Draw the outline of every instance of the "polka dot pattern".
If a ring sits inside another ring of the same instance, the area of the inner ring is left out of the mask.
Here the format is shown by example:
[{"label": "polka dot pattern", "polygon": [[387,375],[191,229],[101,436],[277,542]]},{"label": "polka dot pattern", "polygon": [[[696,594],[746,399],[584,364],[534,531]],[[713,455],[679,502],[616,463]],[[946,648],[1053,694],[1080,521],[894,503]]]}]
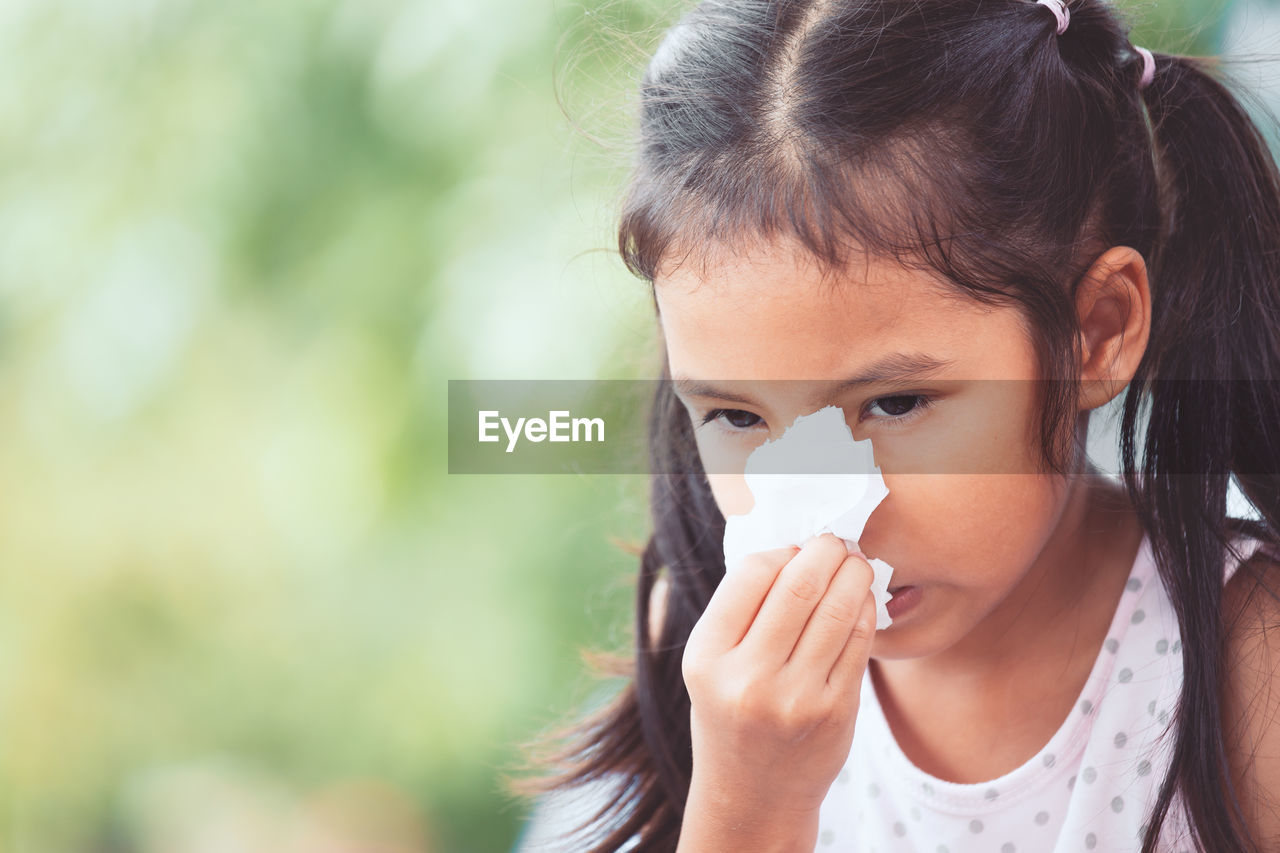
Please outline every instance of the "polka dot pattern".
[{"label": "polka dot pattern", "polygon": [[[1114,850],[1135,849],[1145,830],[1146,814],[1167,772],[1169,757],[1160,736],[1172,718],[1181,683],[1181,646],[1176,618],[1152,559],[1149,542],[1144,540],[1090,671],[1056,732],[1031,756],[982,782],[957,783],[927,774],[902,752],[885,720],[873,682],[865,675],[853,748],[822,806],[818,847],[842,851],[971,851]],[[1160,831],[1162,840],[1185,825],[1185,814],[1174,808]]]}]

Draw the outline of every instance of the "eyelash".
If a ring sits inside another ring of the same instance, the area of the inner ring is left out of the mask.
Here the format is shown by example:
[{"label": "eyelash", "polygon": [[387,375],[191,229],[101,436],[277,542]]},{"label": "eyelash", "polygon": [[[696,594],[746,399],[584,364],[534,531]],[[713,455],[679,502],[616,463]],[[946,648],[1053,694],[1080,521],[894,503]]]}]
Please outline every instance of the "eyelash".
[{"label": "eyelash", "polygon": [[[871,405],[887,400],[898,400],[909,399],[917,401],[909,412],[896,416],[891,415],[881,419],[894,424],[903,424],[913,420],[923,412],[932,406],[934,402],[933,398],[920,394],[894,394],[876,398],[870,401]],[[733,426],[727,420],[723,421],[723,428],[730,432],[739,433],[744,433],[758,426],[761,422],[758,416],[744,410],[717,408],[709,411],[702,417],[701,425],[706,425],[714,421],[720,421],[728,414],[743,414],[757,418],[757,423],[743,427]]]}]

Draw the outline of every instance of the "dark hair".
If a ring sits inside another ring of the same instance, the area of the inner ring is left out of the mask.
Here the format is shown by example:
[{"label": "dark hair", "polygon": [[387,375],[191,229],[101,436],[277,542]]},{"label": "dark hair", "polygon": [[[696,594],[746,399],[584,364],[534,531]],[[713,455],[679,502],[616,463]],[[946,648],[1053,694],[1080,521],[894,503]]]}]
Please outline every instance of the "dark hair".
[{"label": "dark hair", "polygon": [[[1208,58],[1157,54],[1154,81],[1140,89],[1143,62],[1115,8],[1099,0],[1070,0],[1070,27],[1059,36],[1051,12],[1025,0],[918,0],[912,3],[705,0],[670,29],[642,81],[639,155],[619,223],[619,249],[629,269],[651,283],[667,264],[704,256],[698,250],[780,238],[795,241],[827,269],[839,270],[857,250],[937,273],[969,299],[1018,307],[1032,329],[1042,377],[1040,431],[1048,468],[1064,471],[1061,440],[1074,421],[1079,355],[1074,294],[1084,272],[1107,246],[1130,245],[1147,261],[1153,310],[1150,343],[1124,399],[1120,452],[1125,486],[1147,532],[1182,631],[1184,675],[1170,771],[1148,818],[1142,850],[1151,852],[1175,794],[1183,798],[1199,845],[1211,850],[1257,849],[1242,818],[1226,757],[1219,694],[1223,666],[1222,569],[1231,534],[1243,531],[1276,544],[1280,454],[1280,229],[1280,175],[1260,133]],[[642,554],[636,605],[634,679],[609,708],[583,726],[568,769],[552,787],[621,777],[618,798],[593,821],[597,851],[615,851],[636,835],[643,851],[675,850],[691,773],[689,702],[681,672],[683,645],[723,574],[723,520],[703,474],[687,415],[663,382],[650,415],[653,470],[686,472],[655,476],[651,502],[654,532]],[[1263,519],[1252,523],[1228,517],[1225,494],[1233,473]],[[663,570],[671,585],[660,636],[649,637],[649,595]],[[1148,414],[1140,460],[1137,437],[1144,409]]]}]

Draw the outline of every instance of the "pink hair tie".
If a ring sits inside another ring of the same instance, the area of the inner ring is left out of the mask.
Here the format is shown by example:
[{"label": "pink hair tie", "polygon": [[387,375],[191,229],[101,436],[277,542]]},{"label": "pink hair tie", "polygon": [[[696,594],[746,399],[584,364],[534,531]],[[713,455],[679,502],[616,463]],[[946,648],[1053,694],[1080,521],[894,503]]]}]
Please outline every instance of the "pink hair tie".
[{"label": "pink hair tie", "polygon": [[1068,27],[1070,16],[1065,0],[1036,0],[1036,3],[1047,6],[1054,15],[1058,22],[1056,31],[1058,35],[1063,34]]},{"label": "pink hair tie", "polygon": [[1135,45],[1134,48],[1143,57],[1144,69],[1139,82],[1139,88],[1145,88],[1152,80],[1154,76],[1155,66],[1155,62],[1153,54],[1148,49]]}]

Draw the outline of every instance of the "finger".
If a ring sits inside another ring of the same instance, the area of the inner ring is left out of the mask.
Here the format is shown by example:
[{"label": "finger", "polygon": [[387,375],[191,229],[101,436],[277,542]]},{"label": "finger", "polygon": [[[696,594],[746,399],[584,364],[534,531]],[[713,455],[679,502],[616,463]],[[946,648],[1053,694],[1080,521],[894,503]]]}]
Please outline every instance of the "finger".
[{"label": "finger", "polygon": [[759,612],[742,642],[753,647],[751,653],[754,659],[774,663],[779,667],[790,657],[805,626],[819,602],[825,594],[836,571],[848,554],[846,546],[832,534],[824,534],[808,541],[781,570],[760,607]]},{"label": "finger", "polygon": [[709,649],[719,651],[731,649],[743,639],[756,616],[769,590],[781,570],[800,550],[793,546],[750,554],[733,572],[728,572],[717,587],[695,627],[702,641],[707,643]]},{"label": "finger", "polygon": [[864,559],[850,554],[842,563],[832,579],[828,588],[802,632],[787,664],[825,674],[830,672],[846,644],[860,613],[874,576],[871,566]]},{"label": "finger", "polygon": [[855,700],[859,693],[864,673],[867,667],[876,629],[876,608],[874,596],[868,592],[864,599],[847,641],[828,676],[828,686],[842,695],[852,695]]}]

